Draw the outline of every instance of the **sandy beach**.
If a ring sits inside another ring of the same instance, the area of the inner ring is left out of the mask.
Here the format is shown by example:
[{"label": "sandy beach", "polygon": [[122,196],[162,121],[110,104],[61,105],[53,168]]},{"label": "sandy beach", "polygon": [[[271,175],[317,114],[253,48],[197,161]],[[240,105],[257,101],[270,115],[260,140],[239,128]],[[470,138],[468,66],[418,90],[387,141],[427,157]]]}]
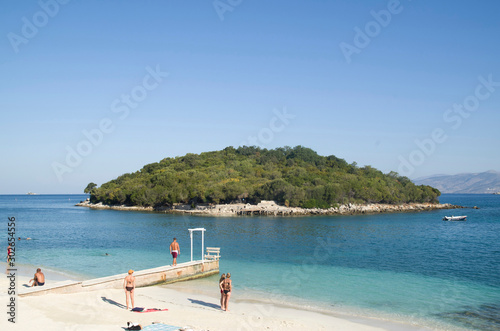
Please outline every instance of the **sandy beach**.
[{"label": "sandy beach", "polygon": [[[239,300],[237,289],[230,300],[230,312],[220,310],[218,295],[209,296],[194,289],[190,291],[189,282],[182,282],[182,290],[170,288],[170,285],[136,288],[135,305],[139,307],[165,309],[169,311],[139,313],[125,310],[125,296],[123,290],[111,289],[70,294],[49,294],[38,296],[17,297],[16,323],[13,330],[123,330],[129,321],[145,326],[158,322],[190,330],[297,330],[425,330],[406,325],[378,320],[344,317],[312,311],[302,310],[272,304],[264,301],[256,302]],[[7,293],[8,285],[8,277],[2,277],[0,283],[2,302],[7,303],[10,297]],[[17,276],[18,288],[22,289],[29,280],[27,276]],[[12,325],[4,315],[0,323],[2,331]]]}]

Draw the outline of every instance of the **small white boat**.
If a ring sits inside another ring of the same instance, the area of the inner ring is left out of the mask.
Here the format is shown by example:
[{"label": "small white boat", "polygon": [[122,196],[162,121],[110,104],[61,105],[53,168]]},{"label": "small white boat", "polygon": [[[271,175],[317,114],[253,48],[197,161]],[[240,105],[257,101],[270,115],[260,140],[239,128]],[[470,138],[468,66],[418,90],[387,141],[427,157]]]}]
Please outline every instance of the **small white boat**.
[{"label": "small white boat", "polygon": [[467,217],[468,216],[445,216],[443,219],[443,221],[466,221]]}]

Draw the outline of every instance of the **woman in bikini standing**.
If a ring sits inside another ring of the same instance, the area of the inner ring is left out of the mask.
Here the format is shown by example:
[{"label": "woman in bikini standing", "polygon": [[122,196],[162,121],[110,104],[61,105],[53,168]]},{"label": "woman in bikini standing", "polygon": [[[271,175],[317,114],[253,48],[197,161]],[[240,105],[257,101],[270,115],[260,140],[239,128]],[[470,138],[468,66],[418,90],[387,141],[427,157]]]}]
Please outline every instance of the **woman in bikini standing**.
[{"label": "woman in bikini standing", "polygon": [[10,244],[8,244],[7,253],[7,263],[6,274],[10,273],[9,272],[9,264],[11,261],[12,248]]},{"label": "woman in bikini standing", "polygon": [[126,295],[126,301],[127,311],[129,308],[129,298],[130,298],[132,306],[133,309],[134,305],[134,299],[135,281],[135,277],[131,275],[135,272],[133,270],[129,270],[127,275],[124,280],[124,287]]},{"label": "woman in bikini standing", "polygon": [[219,282],[219,286],[221,295],[221,299],[220,301],[221,305],[221,309],[224,310],[223,302],[224,298],[224,292],[221,286],[223,281],[225,280],[226,276],[225,274],[222,274],[220,279]]},{"label": "woman in bikini standing", "polygon": [[7,263],[9,263],[11,261],[12,249],[11,245],[9,244],[8,243],[7,254]]},{"label": "woman in bikini standing", "polygon": [[232,286],[231,275],[230,273],[226,273],[226,278],[220,283],[220,287],[222,291],[223,289],[224,295],[222,309],[222,310],[229,311],[228,306],[228,302],[231,295]]}]

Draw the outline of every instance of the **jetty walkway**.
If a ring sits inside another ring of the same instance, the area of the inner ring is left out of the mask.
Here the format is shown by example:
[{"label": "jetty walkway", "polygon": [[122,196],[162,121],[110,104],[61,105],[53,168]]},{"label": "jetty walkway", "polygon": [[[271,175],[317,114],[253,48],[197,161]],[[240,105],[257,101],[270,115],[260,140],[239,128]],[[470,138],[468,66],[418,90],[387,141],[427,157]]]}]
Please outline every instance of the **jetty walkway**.
[{"label": "jetty walkway", "polygon": [[[215,258],[210,260],[188,261],[190,262],[180,263],[175,266],[164,266],[145,270],[135,271],[134,275],[136,279],[136,287],[142,287],[160,284],[165,284],[205,277],[219,273],[219,259]],[[20,288],[19,297],[29,296],[51,294],[61,294],[91,291],[106,289],[122,289],[124,279],[128,274],[124,273],[116,275],[83,281],[66,281],[56,282],[52,284],[48,283],[44,286],[38,287]]]}]

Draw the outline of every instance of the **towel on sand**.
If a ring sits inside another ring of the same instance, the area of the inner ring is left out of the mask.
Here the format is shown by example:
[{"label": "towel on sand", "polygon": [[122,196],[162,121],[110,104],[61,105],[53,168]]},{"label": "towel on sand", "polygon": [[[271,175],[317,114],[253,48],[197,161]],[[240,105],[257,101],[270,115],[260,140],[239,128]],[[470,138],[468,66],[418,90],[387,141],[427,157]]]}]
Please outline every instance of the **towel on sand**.
[{"label": "towel on sand", "polygon": [[167,311],[168,309],[149,308],[134,307],[131,311],[142,313],[151,312],[163,311]]}]

